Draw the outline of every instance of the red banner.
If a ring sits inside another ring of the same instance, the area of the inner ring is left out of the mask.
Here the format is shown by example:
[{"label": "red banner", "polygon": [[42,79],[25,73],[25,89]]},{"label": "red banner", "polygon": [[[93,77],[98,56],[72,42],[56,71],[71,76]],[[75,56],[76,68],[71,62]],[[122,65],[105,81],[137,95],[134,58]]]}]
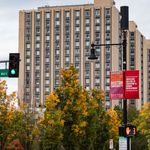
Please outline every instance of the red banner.
[{"label": "red banner", "polygon": [[133,71],[127,70],[129,71],[125,71],[125,99],[139,99],[139,70],[131,70]]},{"label": "red banner", "polygon": [[123,99],[124,97],[124,84],[123,80],[124,74],[123,76],[123,71],[114,71],[116,72],[111,72],[110,75],[110,99]]}]

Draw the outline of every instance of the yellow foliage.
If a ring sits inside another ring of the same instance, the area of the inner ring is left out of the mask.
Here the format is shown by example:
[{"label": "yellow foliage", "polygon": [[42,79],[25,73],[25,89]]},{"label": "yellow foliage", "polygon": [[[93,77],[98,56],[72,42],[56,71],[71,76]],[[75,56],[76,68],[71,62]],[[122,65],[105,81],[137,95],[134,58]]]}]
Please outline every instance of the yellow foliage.
[{"label": "yellow foliage", "polygon": [[60,124],[63,128],[64,124],[64,120],[62,118],[60,121]]},{"label": "yellow foliage", "polygon": [[71,100],[67,100],[66,104],[69,105],[73,104],[72,103],[72,101]]},{"label": "yellow foliage", "polygon": [[49,125],[53,125],[55,123],[53,119],[49,120],[48,123]]},{"label": "yellow foliage", "polygon": [[84,111],[83,110],[82,115],[86,117],[87,116],[90,114],[86,111]]},{"label": "yellow foliage", "polygon": [[64,106],[63,111],[67,111],[68,110],[68,106]]},{"label": "yellow foliage", "polygon": [[109,109],[107,112],[107,113],[110,117],[110,121],[109,122],[111,129],[109,131],[112,139],[113,138],[117,138],[118,134],[118,130],[121,122],[119,119],[118,115],[116,111],[112,109]]},{"label": "yellow foliage", "polygon": [[82,128],[87,126],[87,122],[85,121],[83,121],[79,123],[79,126]]},{"label": "yellow foliage", "polygon": [[46,102],[46,108],[50,110],[53,110],[57,105],[60,101],[58,98],[57,94],[54,92],[53,92],[47,97]]},{"label": "yellow foliage", "polygon": [[74,124],[73,126],[72,124],[72,130],[77,136],[79,133],[80,129],[78,125]]},{"label": "yellow foliage", "polygon": [[145,104],[143,105],[145,106],[143,106],[141,111],[140,112],[139,116],[135,121],[134,120],[135,124],[137,124],[138,128],[139,131],[145,135],[148,134],[150,137],[150,126],[149,122],[150,118],[150,102]]}]

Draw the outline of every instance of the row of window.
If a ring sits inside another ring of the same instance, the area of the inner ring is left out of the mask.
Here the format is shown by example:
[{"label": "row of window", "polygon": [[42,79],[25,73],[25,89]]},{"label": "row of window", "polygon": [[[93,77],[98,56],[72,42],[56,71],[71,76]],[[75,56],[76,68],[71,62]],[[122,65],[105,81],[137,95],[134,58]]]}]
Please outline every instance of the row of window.
[{"label": "row of window", "polygon": [[[36,16],[37,21],[36,22],[36,34],[35,38],[36,42],[35,46],[36,50],[35,53],[35,57],[36,63],[35,70],[40,72],[40,42],[41,38],[39,34],[40,34],[40,28],[38,27],[40,24],[40,14],[39,12]],[[80,59],[79,55],[80,51],[80,43],[81,42],[77,41],[75,43],[75,64],[76,68],[79,68],[80,66]],[[40,96],[40,87],[37,85],[41,84],[39,82],[40,74],[39,76],[35,75],[38,78],[35,78],[36,87],[35,90],[35,95],[37,96],[37,100]],[[85,22],[87,26],[85,27],[85,31],[88,32],[90,31],[90,25],[89,27],[90,21],[90,11],[87,11],[86,13],[86,17]],[[50,32],[49,21],[46,21],[46,34],[45,39],[46,41],[50,41]],[[59,29],[60,23],[60,19],[59,21],[60,15],[60,13],[56,13],[55,18],[57,18],[55,21],[55,25],[59,34],[60,31],[60,27]],[[27,50],[26,53],[29,58],[26,59],[27,63],[31,64],[30,63],[30,59],[31,51],[30,53],[31,46],[30,42],[29,42],[26,45]],[[47,80],[46,77],[50,78],[49,77],[49,72],[46,72],[45,81],[45,86],[46,84],[45,90],[47,93],[50,89],[48,85],[50,82],[48,78]],[[89,33],[85,33],[86,40],[85,42],[85,46],[88,47],[90,46],[90,37]],[[101,27],[96,25],[100,23],[100,19],[96,17],[95,22],[95,31],[99,32],[100,28]],[[77,32],[80,32],[80,27],[76,25],[80,24],[80,23],[79,19],[76,19],[76,24],[75,28]],[[56,62],[60,63],[59,58],[57,55],[60,55],[59,49],[56,49],[56,57],[55,58]],[[59,42],[56,44],[56,48],[58,48],[60,37],[57,33],[55,36],[55,40]],[[69,63],[69,56],[65,56],[65,61],[66,66],[69,66],[68,61]],[[100,78],[96,78],[95,81],[95,85],[100,83]],[[30,72],[30,65],[27,65],[25,70]],[[95,16],[100,16],[100,10],[96,11]],[[50,13],[46,13],[46,19],[50,19]],[[95,68],[100,68],[100,63],[96,63],[95,66]],[[45,64],[46,62],[48,64],[50,60],[48,56],[45,60]],[[76,13],[77,18],[80,17],[80,13],[78,10]],[[58,86],[59,84],[59,80],[55,80],[55,85]],[[58,64],[55,65],[56,69],[60,69],[60,65]],[[97,77],[100,73],[101,72],[97,70],[95,74]],[[85,82],[87,84],[89,84],[90,80],[90,79],[87,78]],[[47,48],[49,49],[50,47],[49,42],[47,42],[46,47]],[[69,12],[67,13],[66,14],[66,21],[68,16],[70,16],[70,12]],[[31,33],[31,27],[29,28],[27,28],[28,33]],[[66,49],[65,53],[69,55],[69,49]],[[49,67],[48,65],[45,65],[46,71],[48,71]],[[28,41],[29,41],[31,36],[28,34],[27,33]],[[75,35],[77,40],[79,37],[79,33]],[[68,44],[66,43],[66,47],[67,45],[69,46],[69,39],[71,38],[68,38]],[[49,55],[49,51],[45,49],[47,55],[48,53]],[[68,26],[66,31],[70,31]],[[97,33],[96,37],[98,38],[100,37]],[[86,69],[89,69],[86,71],[90,71],[90,67]],[[58,75],[59,74],[55,74],[56,79]],[[28,23],[27,26],[31,25],[32,24]],[[30,91],[29,90],[28,88],[26,92]],[[86,75],[90,75],[88,72]]]}]

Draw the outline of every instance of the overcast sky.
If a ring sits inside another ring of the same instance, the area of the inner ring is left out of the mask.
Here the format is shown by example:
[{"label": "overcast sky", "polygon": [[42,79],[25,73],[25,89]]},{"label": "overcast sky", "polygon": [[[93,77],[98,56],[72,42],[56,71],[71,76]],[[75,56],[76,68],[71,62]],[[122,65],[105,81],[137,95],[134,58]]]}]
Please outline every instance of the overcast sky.
[{"label": "overcast sky", "polygon": [[[0,60],[8,60],[9,54],[9,53],[14,52],[18,52],[18,22],[19,10],[25,9],[35,9],[38,7],[46,5],[54,6],[59,5],[66,5],[81,4],[94,3],[94,0],[0,0]],[[120,9],[120,6],[129,6],[129,19],[135,21],[137,25],[140,32],[148,39],[150,39],[150,16],[149,18],[150,12],[150,0],[115,0],[117,9]],[[8,93],[12,92],[13,91],[17,91],[17,79],[13,79],[3,78],[7,80],[8,88]],[[3,66],[0,65],[0,69],[3,69]]]}]

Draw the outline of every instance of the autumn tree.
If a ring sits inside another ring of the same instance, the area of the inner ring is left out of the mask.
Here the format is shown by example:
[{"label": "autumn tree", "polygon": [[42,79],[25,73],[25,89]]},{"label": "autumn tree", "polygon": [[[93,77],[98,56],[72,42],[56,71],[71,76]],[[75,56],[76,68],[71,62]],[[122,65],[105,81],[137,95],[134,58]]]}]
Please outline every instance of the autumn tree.
[{"label": "autumn tree", "polygon": [[107,112],[110,118],[109,122],[110,128],[109,132],[110,138],[111,139],[112,139],[116,142],[118,142],[118,138],[119,134],[118,130],[120,125],[121,125],[121,121],[116,111],[112,109],[109,109]]},{"label": "autumn tree", "polygon": [[31,141],[32,137],[32,133],[35,126],[34,117],[34,115],[29,112],[28,113],[26,108],[20,109],[21,108],[16,108],[15,103],[16,99],[17,101],[17,96],[15,92],[14,92],[9,95],[7,95],[7,88],[6,81],[2,80],[0,80],[0,132],[1,148],[4,149],[11,149],[14,147],[13,143],[17,145],[20,144],[20,147],[22,147],[22,144],[25,148],[29,149],[27,147],[27,143],[29,143]]},{"label": "autumn tree", "polygon": [[43,149],[59,149],[63,148],[66,150],[76,150],[85,149],[94,150],[103,149],[104,145],[107,140],[109,136],[109,131],[108,121],[106,118],[107,114],[103,106],[104,104],[104,93],[100,90],[86,91],[79,83],[78,77],[78,73],[72,65],[69,70],[62,70],[61,75],[60,86],[53,92],[47,97],[46,104],[46,108],[45,115],[44,119],[40,121],[42,142]]},{"label": "autumn tree", "polygon": [[11,99],[12,101],[15,97],[15,93],[12,93],[12,94],[8,96],[7,93],[7,88],[6,81],[2,80],[0,80],[0,135],[1,145],[2,149],[5,149],[5,147],[8,141],[9,141],[9,137],[11,133],[11,126],[14,114],[15,108],[12,103],[12,106],[11,104]]}]

